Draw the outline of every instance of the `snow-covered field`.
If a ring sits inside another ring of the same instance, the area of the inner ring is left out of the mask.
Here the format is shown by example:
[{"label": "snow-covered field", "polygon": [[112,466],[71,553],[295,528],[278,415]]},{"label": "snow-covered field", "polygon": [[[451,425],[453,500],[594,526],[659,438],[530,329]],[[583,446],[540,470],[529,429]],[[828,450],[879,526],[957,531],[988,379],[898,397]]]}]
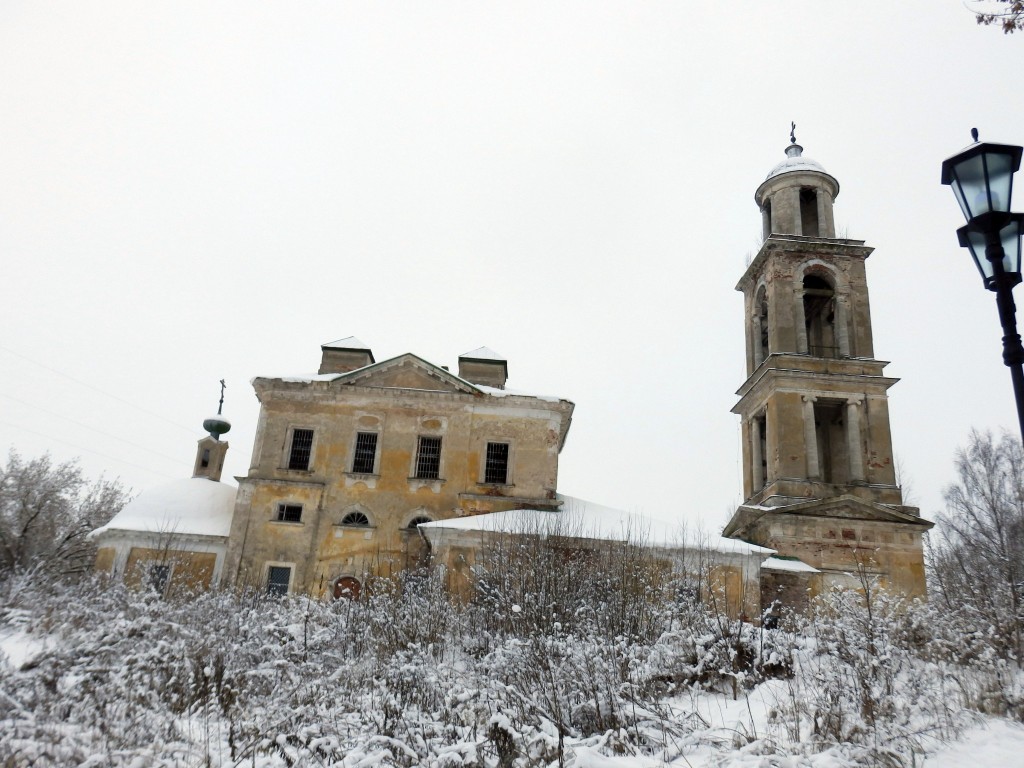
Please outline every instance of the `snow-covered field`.
[{"label": "snow-covered field", "polygon": [[456,607],[432,584],[374,596],[355,604],[215,593],[176,603],[120,588],[89,585],[42,590],[9,582],[0,586],[0,765],[177,766],[281,766],[285,765],[487,767],[558,765],[603,768],[667,765],[712,768],[846,768],[850,766],[1024,766],[1024,726],[1012,719],[1024,713],[1024,679],[1015,665],[1000,658],[998,640],[981,628],[957,626],[957,618],[923,606],[895,606],[877,596],[869,614],[856,594],[836,594],[803,626],[769,631],[717,616],[695,601],[628,597],[604,589],[557,604],[549,593],[514,599],[499,584],[479,603]]}]

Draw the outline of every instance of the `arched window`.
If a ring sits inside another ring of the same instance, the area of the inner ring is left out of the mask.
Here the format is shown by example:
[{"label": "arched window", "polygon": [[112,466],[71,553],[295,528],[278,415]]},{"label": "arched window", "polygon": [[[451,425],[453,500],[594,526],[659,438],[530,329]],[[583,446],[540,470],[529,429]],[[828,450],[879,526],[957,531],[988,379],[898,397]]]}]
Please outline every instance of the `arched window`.
[{"label": "arched window", "polygon": [[424,516],[416,516],[408,523],[407,528],[412,530],[416,530],[418,525],[422,523],[427,523],[432,522],[431,518]]},{"label": "arched window", "polygon": [[354,526],[362,526],[366,527],[370,525],[369,518],[363,512],[357,511],[353,511],[346,514],[341,521],[341,525]]},{"label": "arched window", "polygon": [[831,358],[839,357],[835,331],[835,289],[825,278],[815,274],[809,274],[803,278],[804,295],[803,299],[808,353],[813,356]]},{"label": "arched window", "polygon": [[757,313],[759,320],[757,324],[757,333],[754,341],[756,346],[757,352],[755,359],[757,365],[769,356],[769,332],[768,303],[765,289],[762,287],[758,293],[757,304]]},{"label": "arched window", "polygon": [[802,188],[799,196],[800,202],[801,234],[805,236],[814,237],[820,237],[818,213],[817,196],[816,190],[809,188]]}]

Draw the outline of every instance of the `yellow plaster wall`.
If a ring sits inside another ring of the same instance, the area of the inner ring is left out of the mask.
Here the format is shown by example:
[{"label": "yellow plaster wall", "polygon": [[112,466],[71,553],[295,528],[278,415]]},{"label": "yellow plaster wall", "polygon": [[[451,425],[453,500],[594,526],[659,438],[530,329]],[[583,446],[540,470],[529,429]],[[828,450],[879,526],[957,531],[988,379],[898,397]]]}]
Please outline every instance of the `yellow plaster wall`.
[{"label": "yellow plaster wall", "polygon": [[133,547],[129,552],[125,567],[124,580],[129,586],[140,587],[145,585],[145,569],[148,563],[172,565],[171,575],[166,594],[170,596],[189,593],[210,588],[216,561],[216,554],[212,553],[183,551],[168,551],[164,549]]},{"label": "yellow plaster wall", "polygon": [[[423,560],[423,541],[405,528],[417,515],[435,519],[514,508],[529,503],[548,504],[556,488],[559,435],[567,404],[525,403],[504,398],[407,391],[341,391],[335,396],[307,396],[298,389],[272,390],[263,394],[259,434],[250,477],[242,482],[230,539],[227,579],[256,586],[265,583],[268,562],[293,567],[292,589],[321,593],[340,576],[386,575]],[[421,435],[442,437],[441,477],[437,480],[414,480],[417,438]],[[507,485],[484,485],[483,468],[487,442],[510,443],[510,471]],[[313,453],[309,471],[285,470],[291,432],[295,428],[314,429]],[[356,436],[359,431],[378,432],[378,456],[373,476],[351,473]],[[426,384],[421,371],[397,370],[373,381],[375,385],[423,388]],[[277,504],[283,502],[303,504],[301,523],[276,523]],[[343,516],[356,509],[370,518],[370,527],[341,526]]]},{"label": "yellow plaster wall", "polygon": [[113,570],[116,558],[116,550],[111,547],[102,547],[97,550],[95,565],[95,570],[99,572],[104,572],[109,573]]}]

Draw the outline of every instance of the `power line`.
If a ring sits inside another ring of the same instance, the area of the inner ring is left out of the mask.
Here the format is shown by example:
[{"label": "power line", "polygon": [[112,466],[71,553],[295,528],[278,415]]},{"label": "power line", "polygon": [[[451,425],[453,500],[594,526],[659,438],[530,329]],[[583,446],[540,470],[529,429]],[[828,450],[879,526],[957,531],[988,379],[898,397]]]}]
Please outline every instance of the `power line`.
[{"label": "power line", "polygon": [[49,371],[113,399],[121,403],[185,431],[191,434],[195,433],[194,428],[187,427],[170,420],[158,413],[142,407],[113,394],[52,367],[0,345],[1,350]]},{"label": "power line", "polygon": [[123,443],[143,450],[165,459],[176,462],[180,461],[180,457],[172,457],[154,450],[146,446],[127,440],[122,436],[112,434],[58,413],[8,394],[0,392],[0,396],[26,405],[35,410],[52,415],[104,436],[109,437]]},{"label": "power line", "polygon": [[115,462],[140,469],[149,473],[170,479],[176,479],[175,477],[125,460],[121,458],[108,455],[44,433],[25,427],[0,420],[0,424],[34,434],[38,436],[64,444],[81,451],[87,452]]}]

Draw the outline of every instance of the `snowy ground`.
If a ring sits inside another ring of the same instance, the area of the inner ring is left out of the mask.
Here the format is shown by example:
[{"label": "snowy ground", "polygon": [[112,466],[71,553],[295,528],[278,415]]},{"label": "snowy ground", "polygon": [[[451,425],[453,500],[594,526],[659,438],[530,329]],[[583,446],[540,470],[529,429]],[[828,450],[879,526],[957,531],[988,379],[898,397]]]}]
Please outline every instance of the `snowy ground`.
[{"label": "snowy ground", "polygon": [[[680,728],[679,734],[664,734],[665,750],[662,759],[629,755],[608,755],[607,739],[568,741],[569,765],[575,768],[651,768],[664,765],[681,766],[688,768],[847,768],[861,764],[841,746],[816,754],[801,754],[799,749],[778,749],[787,738],[773,718],[773,714],[784,702],[790,691],[783,681],[769,681],[736,698],[723,694],[694,691],[668,700],[665,705]],[[918,764],[933,768],[962,768],[966,765],[991,766],[1024,766],[1024,726],[1005,719],[976,715],[976,724],[966,729],[958,740],[952,743],[926,742],[927,754],[921,756]],[[29,664],[53,645],[17,629],[8,628],[0,631],[0,671],[6,669],[8,674]],[[351,765],[365,768],[376,761],[371,753],[355,753]],[[453,750],[451,764],[456,765],[458,752]],[[259,765],[277,764],[270,760],[253,763]]]}]

